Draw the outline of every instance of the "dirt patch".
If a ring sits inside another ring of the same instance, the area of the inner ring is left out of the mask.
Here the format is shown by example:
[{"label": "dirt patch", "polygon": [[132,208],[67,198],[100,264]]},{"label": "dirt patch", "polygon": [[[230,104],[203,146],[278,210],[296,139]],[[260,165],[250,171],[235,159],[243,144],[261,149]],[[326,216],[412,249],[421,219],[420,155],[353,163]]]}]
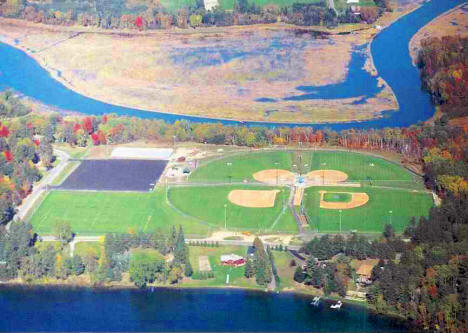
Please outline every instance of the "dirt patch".
[{"label": "dirt patch", "polygon": [[307,181],[311,183],[328,184],[334,184],[343,182],[347,180],[348,176],[347,174],[341,171],[335,170],[315,170],[306,174]]},{"label": "dirt patch", "polygon": [[331,209],[350,209],[362,206],[366,204],[369,200],[369,196],[365,193],[338,192],[332,192],[335,193],[347,193],[351,195],[351,200],[348,202],[330,202],[324,201],[324,195],[328,191],[320,191],[320,208]]},{"label": "dirt patch", "polygon": [[199,271],[211,271],[211,268],[208,256],[199,256],[199,264],[198,262]]},{"label": "dirt patch", "polygon": [[267,169],[254,173],[253,176],[254,179],[260,182],[271,184],[291,184],[295,182],[295,177],[293,173],[287,170],[277,169]]},{"label": "dirt patch", "polygon": [[228,198],[230,202],[239,206],[254,208],[267,208],[274,207],[276,195],[280,191],[278,190],[234,190],[229,193]]},{"label": "dirt patch", "polygon": [[300,187],[297,187],[294,195],[294,199],[293,202],[294,206],[300,206],[302,201],[304,192],[304,188]]}]

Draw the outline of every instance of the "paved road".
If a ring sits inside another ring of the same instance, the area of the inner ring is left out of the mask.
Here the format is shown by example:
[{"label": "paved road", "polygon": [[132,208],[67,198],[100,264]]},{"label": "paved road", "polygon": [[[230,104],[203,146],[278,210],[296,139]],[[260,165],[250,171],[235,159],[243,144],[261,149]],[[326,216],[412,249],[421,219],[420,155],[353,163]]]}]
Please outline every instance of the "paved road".
[{"label": "paved road", "polygon": [[[14,220],[23,219],[34,205],[40,196],[47,188],[58,176],[66,166],[69,160],[69,155],[65,152],[58,150],[54,150],[54,154],[60,158],[59,164],[50,170],[47,174],[38,184],[34,185],[32,191],[23,201],[21,205],[17,207],[17,212],[15,215]],[[7,231],[10,224],[6,225]]]}]

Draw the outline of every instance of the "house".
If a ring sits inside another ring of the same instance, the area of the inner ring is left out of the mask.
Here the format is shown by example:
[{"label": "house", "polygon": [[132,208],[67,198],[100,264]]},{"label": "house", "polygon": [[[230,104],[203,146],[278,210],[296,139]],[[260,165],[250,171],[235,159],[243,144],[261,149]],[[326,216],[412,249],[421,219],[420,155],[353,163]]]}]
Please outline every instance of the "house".
[{"label": "house", "polygon": [[356,270],[356,273],[358,276],[357,282],[366,285],[372,283],[371,276],[372,278],[372,269],[376,266],[378,261],[376,260],[364,260],[362,261],[361,261],[359,266]]},{"label": "house", "polygon": [[221,261],[222,265],[226,266],[230,266],[237,267],[245,265],[246,261],[247,260],[243,257],[235,254],[230,254],[226,255],[221,255]]}]

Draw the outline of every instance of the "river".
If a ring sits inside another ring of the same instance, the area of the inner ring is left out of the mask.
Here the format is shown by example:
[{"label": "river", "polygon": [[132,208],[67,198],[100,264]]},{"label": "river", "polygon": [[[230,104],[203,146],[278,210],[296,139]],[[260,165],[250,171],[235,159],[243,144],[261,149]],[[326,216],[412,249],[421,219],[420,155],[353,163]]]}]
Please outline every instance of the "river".
[{"label": "river", "polygon": [[[370,46],[375,65],[380,75],[393,89],[400,107],[398,111],[389,110],[384,113],[384,117],[368,121],[343,123],[321,124],[308,124],[317,128],[327,127],[336,130],[352,128],[365,128],[402,127],[426,120],[434,114],[434,108],[431,104],[429,94],[420,90],[420,81],[418,69],[412,65],[408,47],[411,38],[418,30],[440,14],[464,2],[464,0],[433,0],[423,4],[420,8],[403,17],[379,33]],[[70,90],[50,76],[48,72],[24,52],[4,43],[0,43],[0,89],[9,87],[42,102],[62,109],[97,115],[108,113],[134,116],[144,118],[156,118],[171,122],[182,119],[201,122],[220,122],[224,124],[239,124],[271,126],[283,125],[290,126],[303,126],[304,124],[293,123],[287,124],[256,122],[243,122],[177,115],[145,111],[108,104],[84,96]],[[319,87],[298,87],[298,94],[301,90],[306,94],[288,97],[285,99],[299,99],[316,98],[313,94],[329,99],[339,98],[346,95],[346,91],[357,90],[360,95],[372,95],[376,92],[375,79],[371,79],[369,74],[363,70],[358,49],[353,55],[350,65],[349,74],[345,81],[335,85]],[[367,73],[369,77],[365,77],[363,72]]]},{"label": "river", "polygon": [[283,331],[296,332],[404,332],[401,322],[392,319],[370,314],[365,307],[346,304],[339,311],[329,309],[329,303],[325,303],[319,308],[310,305],[311,297],[289,293],[274,294],[261,292],[227,289],[173,289],[123,290],[115,290],[74,288],[28,287],[0,287],[0,310],[3,318],[0,322],[0,331],[193,331],[260,331],[279,332]]}]

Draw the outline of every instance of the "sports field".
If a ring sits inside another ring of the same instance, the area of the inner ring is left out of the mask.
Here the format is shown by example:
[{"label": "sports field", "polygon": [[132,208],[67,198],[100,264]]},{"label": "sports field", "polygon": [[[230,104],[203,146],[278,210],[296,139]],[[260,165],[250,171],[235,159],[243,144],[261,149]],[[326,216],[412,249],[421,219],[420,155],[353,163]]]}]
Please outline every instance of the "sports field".
[{"label": "sports field", "polygon": [[[342,231],[347,232],[353,230],[360,232],[371,233],[381,232],[386,224],[392,224],[397,232],[402,232],[410,220],[412,216],[426,216],[433,204],[431,195],[423,192],[414,192],[413,190],[380,188],[366,186],[361,188],[345,187],[327,187],[326,190],[332,192],[362,192],[367,193],[369,197],[369,201],[363,206],[350,209],[341,209],[341,217]],[[340,214],[339,209],[328,209],[320,208],[320,192],[325,188],[315,187],[310,187],[305,190],[304,203],[304,207],[307,213],[312,230],[316,230],[319,232],[339,232]],[[335,200],[334,194],[329,193],[332,199]]]},{"label": "sports field", "polygon": [[199,168],[192,173],[189,179],[192,182],[238,182],[246,180],[253,181],[253,174],[258,171],[270,169],[284,169],[299,174],[305,174],[314,170],[337,170],[347,173],[349,182],[361,182],[384,186],[418,188],[423,189],[423,183],[402,166],[374,156],[349,152],[337,151],[264,151],[262,152],[254,152],[238,155],[234,155],[200,164]]},{"label": "sports field", "polygon": [[[229,230],[245,230],[254,231],[259,230],[263,232],[297,232],[297,225],[288,207],[289,189],[257,186],[189,186],[185,187],[176,187],[170,188],[168,196],[171,203],[178,209],[186,214],[205,221],[218,228],[224,228],[225,224],[225,211],[226,213],[226,225]],[[277,194],[274,206],[266,208],[259,208],[243,207],[230,202],[228,198],[229,193],[234,190],[280,190]],[[285,209],[283,213],[283,206]]]},{"label": "sports field", "polygon": [[70,174],[60,186],[60,188],[68,190],[95,190],[118,191],[134,191],[147,192],[153,188],[167,165],[167,161],[163,160],[141,160],[119,159],[112,159],[108,160],[87,160],[81,161],[80,165]]},{"label": "sports field", "polygon": [[151,232],[158,228],[168,231],[175,225],[180,225],[184,228],[184,232],[189,235],[196,235],[207,236],[213,228],[196,220],[182,215],[178,213],[165,202],[165,189],[159,188],[154,192],[149,193],[101,192],[53,191],[49,193],[32,217],[31,222],[35,231],[41,234],[51,234],[54,223],[61,221],[69,222],[74,232],[81,235],[101,235],[108,232]]}]

